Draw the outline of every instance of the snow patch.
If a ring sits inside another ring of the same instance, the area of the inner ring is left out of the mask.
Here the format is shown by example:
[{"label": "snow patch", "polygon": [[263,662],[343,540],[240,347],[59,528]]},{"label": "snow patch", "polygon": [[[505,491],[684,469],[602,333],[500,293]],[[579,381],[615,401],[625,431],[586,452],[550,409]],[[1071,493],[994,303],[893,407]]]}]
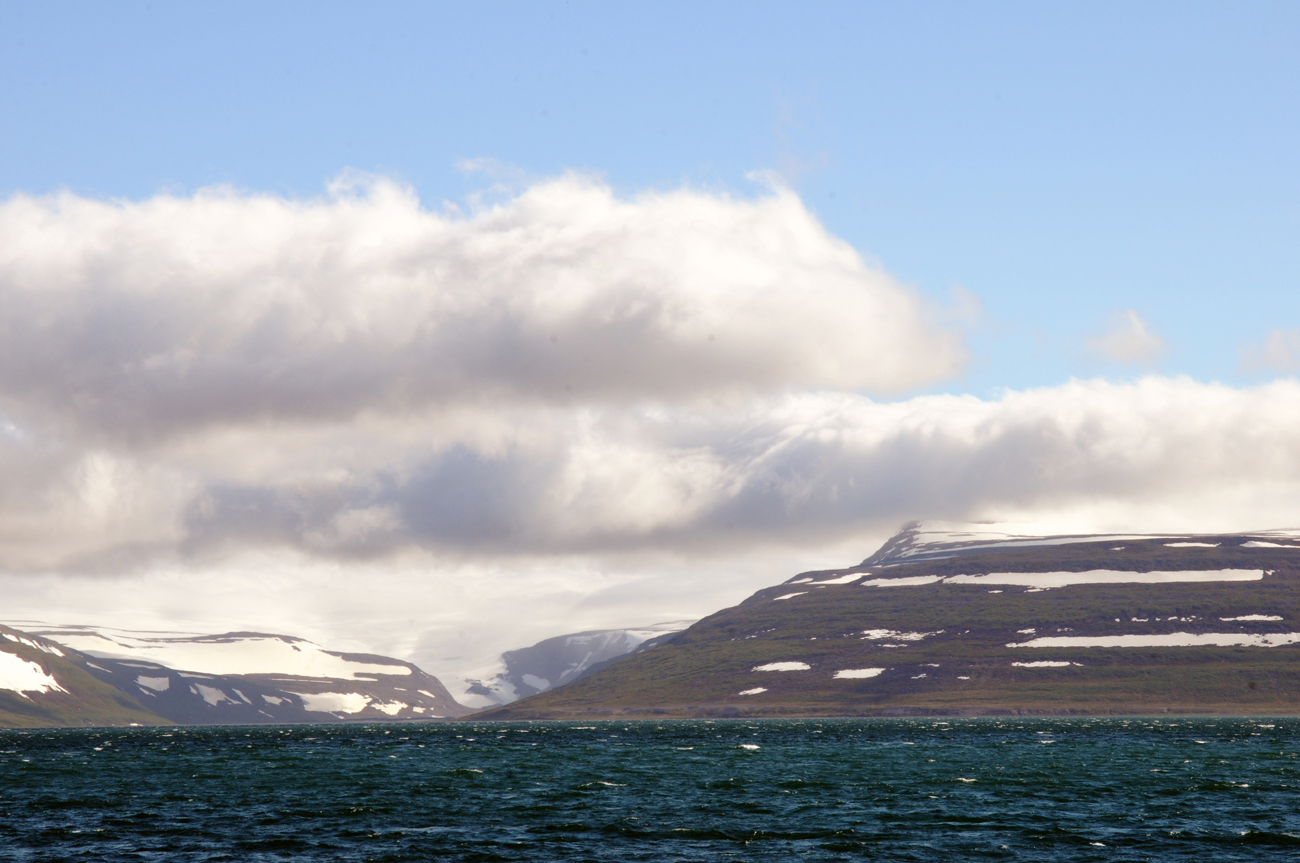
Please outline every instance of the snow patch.
[{"label": "snow patch", "polygon": [[944,630],[929,632],[906,632],[884,629],[864,630],[861,637],[868,640],[881,640],[886,639],[902,641],[919,641],[931,636],[942,634]]},{"label": "snow patch", "polygon": [[810,666],[806,663],[798,661],[779,661],[753,667],[751,671],[758,672],[782,672],[810,670]]},{"label": "snow patch", "polygon": [[768,691],[766,687],[756,687],[740,691],[738,694],[742,696],[756,695]]},{"label": "snow patch", "polygon": [[1166,634],[1131,634],[1111,636],[1061,636],[1039,637],[1023,643],[1009,643],[1006,647],[1053,648],[1130,647],[1189,647],[1204,646],[1227,647],[1274,647],[1300,643],[1300,633],[1247,634],[1243,633],[1194,633],[1178,632]]},{"label": "snow patch", "polygon": [[1163,544],[1165,547],[1176,548],[1199,547],[1200,548],[1212,548],[1219,547],[1221,543],[1189,542],[1172,542]]},{"label": "snow patch", "polygon": [[10,633],[0,633],[4,638],[12,642],[26,645],[46,653],[61,657],[66,656],[58,647],[40,642]]},{"label": "snow patch", "polygon": [[803,591],[801,592],[796,592],[783,595],[775,598],[773,601],[785,600],[802,595],[806,595],[807,591]]},{"label": "snow patch", "polygon": [[539,691],[545,691],[549,689],[551,685],[549,680],[529,673],[525,673],[521,677],[522,682]]},{"label": "snow patch", "polygon": [[1011,662],[1012,666],[1028,668],[1045,668],[1068,667],[1072,665],[1077,666],[1080,664],[1067,661],[1034,661],[1032,662]]},{"label": "snow patch", "polygon": [[833,674],[833,679],[864,679],[876,677],[883,673],[887,669],[883,668],[861,668],[857,669],[844,669],[838,670]]},{"label": "snow patch", "polygon": [[170,684],[170,677],[158,677],[138,676],[135,681],[138,686],[158,692],[168,691]]},{"label": "snow patch", "polygon": [[933,584],[942,580],[940,576],[934,575],[918,576],[895,578],[880,578],[864,580],[860,585],[866,587],[906,587]]},{"label": "snow patch", "polygon": [[864,576],[860,573],[854,573],[831,579],[813,582],[813,586],[838,585],[848,584],[858,580]]},{"label": "snow patch", "polygon": [[337,693],[333,692],[315,693],[305,693],[291,692],[301,699],[305,710],[312,712],[343,713],[356,713],[366,708],[371,700],[365,695],[357,693]]},{"label": "snow patch", "polygon": [[224,635],[164,637],[114,630],[94,630],[69,627],[58,631],[57,640],[62,644],[94,657],[143,661],[175,669],[214,675],[274,674],[324,678],[358,679],[378,675],[410,675],[412,670],[406,665],[351,661],[305,640],[285,636],[263,635]]},{"label": "snow patch", "polygon": [[0,652],[0,689],[15,692],[25,698],[29,697],[26,693],[33,692],[43,694],[53,691],[68,692],[57,683],[56,679],[37,663],[7,652]]},{"label": "snow patch", "polygon": [[1080,584],[1167,583],[1185,582],[1254,581],[1262,580],[1265,574],[1262,570],[1223,569],[1219,570],[1200,570],[1137,572],[1108,570],[1093,570],[1081,572],[995,573],[973,575],[963,574],[946,577],[943,583],[980,585],[987,584],[1014,585],[1042,590]]},{"label": "snow patch", "polygon": [[1250,614],[1252,615],[1247,615],[1232,617],[1220,617],[1219,620],[1227,622],[1252,621],[1282,621],[1284,617],[1276,615]]},{"label": "snow patch", "polygon": [[239,702],[232,698],[226,693],[220,689],[195,683],[190,689],[200,695],[205,702],[214,707],[224,702],[228,702],[232,704],[239,704]]},{"label": "snow patch", "polygon": [[1259,541],[1253,540],[1242,543],[1241,547],[1252,548],[1285,548],[1300,549],[1300,545],[1277,543],[1265,541]]}]

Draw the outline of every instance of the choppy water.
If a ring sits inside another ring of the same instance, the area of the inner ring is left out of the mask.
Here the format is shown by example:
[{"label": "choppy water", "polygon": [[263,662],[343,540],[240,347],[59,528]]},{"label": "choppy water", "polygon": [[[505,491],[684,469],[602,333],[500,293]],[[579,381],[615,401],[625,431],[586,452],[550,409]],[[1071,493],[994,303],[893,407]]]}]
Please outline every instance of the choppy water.
[{"label": "choppy water", "polygon": [[42,861],[357,861],[454,860],[481,861],[1070,860],[1298,860],[1300,850],[1300,719],[1016,720],[984,719],[617,722],[0,731],[0,859]]}]

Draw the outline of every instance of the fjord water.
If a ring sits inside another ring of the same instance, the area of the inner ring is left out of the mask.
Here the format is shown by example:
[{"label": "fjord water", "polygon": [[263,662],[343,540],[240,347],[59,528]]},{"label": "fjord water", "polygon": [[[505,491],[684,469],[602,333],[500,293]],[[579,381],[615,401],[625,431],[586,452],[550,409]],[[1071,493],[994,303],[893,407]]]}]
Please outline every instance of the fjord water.
[{"label": "fjord water", "polygon": [[1058,860],[1294,860],[1300,857],[1300,720],[1296,719],[1018,719],[722,720],[319,726],[18,730],[0,731],[0,859],[42,861],[384,861],[415,860],[517,861]]}]

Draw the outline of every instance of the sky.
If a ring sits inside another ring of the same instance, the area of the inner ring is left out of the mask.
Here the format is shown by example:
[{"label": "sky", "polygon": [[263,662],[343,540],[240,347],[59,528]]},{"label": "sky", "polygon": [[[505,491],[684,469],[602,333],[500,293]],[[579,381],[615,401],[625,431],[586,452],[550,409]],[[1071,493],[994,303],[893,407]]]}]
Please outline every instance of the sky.
[{"label": "sky", "polygon": [[0,580],[11,618],[197,631],[268,630],[413,660],[449,684],[490,674],[500,652],[566,632],[698,618],[802,570],[854,564],[910,519],[999,521],[1060,530],[1207,531],[1300,526],[1300,331],[1300,8],[1282,3],[567,4],[0,4]]}]

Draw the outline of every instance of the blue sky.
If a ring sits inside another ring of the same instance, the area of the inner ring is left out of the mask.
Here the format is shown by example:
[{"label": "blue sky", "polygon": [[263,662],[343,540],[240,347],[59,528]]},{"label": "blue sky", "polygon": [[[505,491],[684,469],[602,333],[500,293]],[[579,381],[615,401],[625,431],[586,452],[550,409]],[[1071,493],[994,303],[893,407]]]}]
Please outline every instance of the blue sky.
[{"label": "blue sky", "polygon": [[1203,380],[1247,382],[1262,374],[1240,370],[1241,348],[1275,327],[1300,326],[1300,108],[1299,9],[1292,4],[1123,3],[713,4],[346,4],[9,4],[0,13],[0,104],[7,132],[0,139],[0,193],[70,190],[89,196],[138,198],[221,183],[296,196],[315,196],[345,167],[380,172],[414,185],[427,207],[462,198],[493,178],[457,168],[465,159],[493,159],[527,179],[575,169],[598,172],[621,193],[688,185],[747,197],[762,192],[746,175],[763,170],[781,171],[830,231],[928,295],[945,302],[954,283],[975,292],[986,316],[969,338],[976,360],[937,389],[982,394],[1085,376],[1131,377],[1152,367],[1117,365],[1085,347],[1114,313],[1132,308],[1169,346],[1153,367]]},{"label": "blue sky", "polygon": [[455,692],[493,673],[501,652],[563,633],[699,618],[802,570],[855,564],[909,520],[998,522],[1013,531],[1217,531],[1300,527],[1300,6],[1262,3],[380,4],[0,3],[0,562],[0,589],[14,618],[207,632],[285,632],[336,648],[403,656],[441,676]]}]

